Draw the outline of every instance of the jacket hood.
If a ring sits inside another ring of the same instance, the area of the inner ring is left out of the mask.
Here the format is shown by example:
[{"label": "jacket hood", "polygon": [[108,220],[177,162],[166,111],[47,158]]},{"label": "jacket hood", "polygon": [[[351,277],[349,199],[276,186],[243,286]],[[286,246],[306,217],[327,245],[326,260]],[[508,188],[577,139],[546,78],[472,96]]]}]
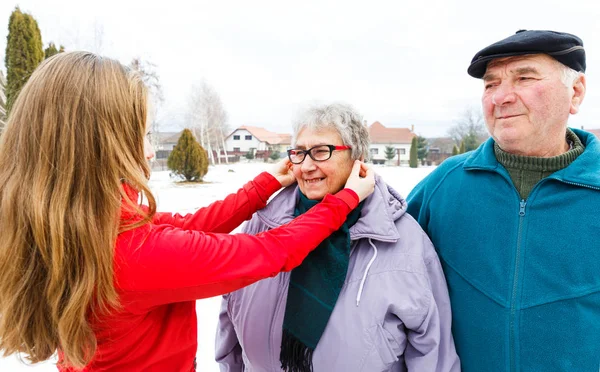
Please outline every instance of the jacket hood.
[{"label": "jacket hood", "polygon": [[[364,202],[360,217],[356,224],[350,228],[350,235],[352,240],[365,238],[388,242],[396,242],[400,237],[395,222],[405,214],[407,204],[403,197],[395,190],[384,182],[380,176],[375,175],[375,190]],[[298,185],[294,184],[284,189],[271,200],[266,207],[258,211],[256,215],[261,221],[271,228],[274,228],[289,222],[294,218],[293,214],[298,197]]]}]

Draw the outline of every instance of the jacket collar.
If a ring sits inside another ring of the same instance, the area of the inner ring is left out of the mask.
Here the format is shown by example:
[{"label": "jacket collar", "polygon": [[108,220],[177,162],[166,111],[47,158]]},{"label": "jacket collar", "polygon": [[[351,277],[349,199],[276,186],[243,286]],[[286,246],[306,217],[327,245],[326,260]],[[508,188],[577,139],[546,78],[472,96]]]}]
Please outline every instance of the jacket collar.
[{"label": "jacket collar", "polygon": [[[600,141],[591,133],[576,129],[571,129],[580,139],[585,147],[585,151],[567,167],[554,173],[548,178],[553,178],[563,182],[579,185],[587,187],[600,189]],[[497,160],[494,153],[494,140],[489,138],[466,158],[463,167],[466,170],[482,170],[497,171],[501,173],[507,173]]]},{"label": "jacket collar", "polygon": [[[387,185],[380,177],[376,176],[375,190],[372,195],[365,199],[359,220],[350,229],[351,240],[366,238],[388,242],[396,242],[400,237],[394,222],[406,212],[406,202],[394,189]],[[274,228],[291,221],[294,217],[293,215],[298,196],[298,186],[295,184],[284,189],[271,200],[266,207],[257,212],[257,217],[270,228]]]}]

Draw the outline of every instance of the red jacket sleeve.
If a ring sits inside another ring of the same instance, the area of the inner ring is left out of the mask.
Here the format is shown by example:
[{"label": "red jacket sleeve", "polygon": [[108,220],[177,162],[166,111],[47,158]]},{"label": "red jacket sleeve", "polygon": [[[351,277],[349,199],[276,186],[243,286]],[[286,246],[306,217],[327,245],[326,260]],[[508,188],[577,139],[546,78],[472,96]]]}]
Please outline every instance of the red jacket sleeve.
[{"label": "red jacket sleeve", "polygon": [[237,227],[244,221],[248,220],[259,209],[264,208],[270,196],[281,188],[280,182],[267,172],[263,172],[254,179],[246,184],[236,193],[231,194],[221,201],[217,201],[206,207],[200,209],[194,213],[183,216],[178,214],[162,213],[156,213],[153,220],[154,224],[159,225],[163,224],[181,228],[185,230],[194,230],[208,232],[225,233],[229,233]]},{"label": "red jacket sleeve", "polygon": [[352,190],[344,189],[335,196],[327,195],[323,201],[306,213],[285,225],[256,235],[238,234],[234,235],[207,233],[164,225],[149,225],[122,233],[118,238],[115,265],[117,287],[121,292],[122,304],[132,311],[146,311],[150,307],[164,304],[205,298],[231,292],[264,278],[277,275],[281,271],[288,271],[299,265],[312,249],[341,226],[350,210],[358,205],[358,197]]}]

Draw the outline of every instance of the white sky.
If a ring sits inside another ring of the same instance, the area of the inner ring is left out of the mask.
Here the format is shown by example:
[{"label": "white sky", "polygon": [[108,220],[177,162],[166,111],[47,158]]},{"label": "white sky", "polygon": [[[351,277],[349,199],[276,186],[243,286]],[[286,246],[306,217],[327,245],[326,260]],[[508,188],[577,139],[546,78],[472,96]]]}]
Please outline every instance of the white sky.
[{"label": "white sky", "polygon": [[428,136],[443,135],[467,107],[478,106],[483,83],[467,75],[466,70],[471,59],[478,50],[521,29],[549,29],[573,33],[583,39],[588,59],[588,91],[580,113],[571,119],[570,126],[598,129],[600,114],[600,1],[588,0],[485,1],[481,0],[387,1],[254,1],[162,1],[150,7],[150,1],[22,0],[16,2],[4,0],[0,3],[0,57],[4,60],[9,15],[16,5],[36,18],[41,29],[44,45],[51,41],[65,46],[67,50],[85,49],[97,52],[127,63],[134,57],[146,59],[157,65],[166,101],[158,116],[169,131],[183,128],[188,96],[193,83],[205,79],[218,91],[229,115],[231,129],[244,125],[256,125],[280,132],[291,132],[291,120],[298,109],[309,102],[344,101],[353,104],[370,123],[377,120],[390,127],[414,127],[417,133]]}]

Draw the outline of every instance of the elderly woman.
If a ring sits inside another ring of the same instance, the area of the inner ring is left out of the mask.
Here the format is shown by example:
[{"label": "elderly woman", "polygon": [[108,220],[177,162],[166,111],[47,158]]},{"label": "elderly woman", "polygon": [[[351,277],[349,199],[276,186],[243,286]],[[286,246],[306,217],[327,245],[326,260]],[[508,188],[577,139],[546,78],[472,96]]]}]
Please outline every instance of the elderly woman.
[{"label": "elderly woman", "polygon": [[[285,371],[292,372],[369,371],[460,371],[460,366],[451,333],[451,312],[446,284],[439,260],[429,239],[410,215],[405,214],[406,201],[380,178],[376,177],[375,191],[350,214],[343,226],[315,249],[299,267],[224,296],[220,315],[216,344],[216,360],[220,363],[221,371]],[[339,191],[350,173],[354,160],[366,158],[369,146],[369,135],[360,115],[350,106],[341,103],[310,108],[303,113],[294,125],[292,148],[288,153],[297,182],[281,192],[245,226],[245,232],[254,234],[283,225],[320,202],[326,194]]]}]

